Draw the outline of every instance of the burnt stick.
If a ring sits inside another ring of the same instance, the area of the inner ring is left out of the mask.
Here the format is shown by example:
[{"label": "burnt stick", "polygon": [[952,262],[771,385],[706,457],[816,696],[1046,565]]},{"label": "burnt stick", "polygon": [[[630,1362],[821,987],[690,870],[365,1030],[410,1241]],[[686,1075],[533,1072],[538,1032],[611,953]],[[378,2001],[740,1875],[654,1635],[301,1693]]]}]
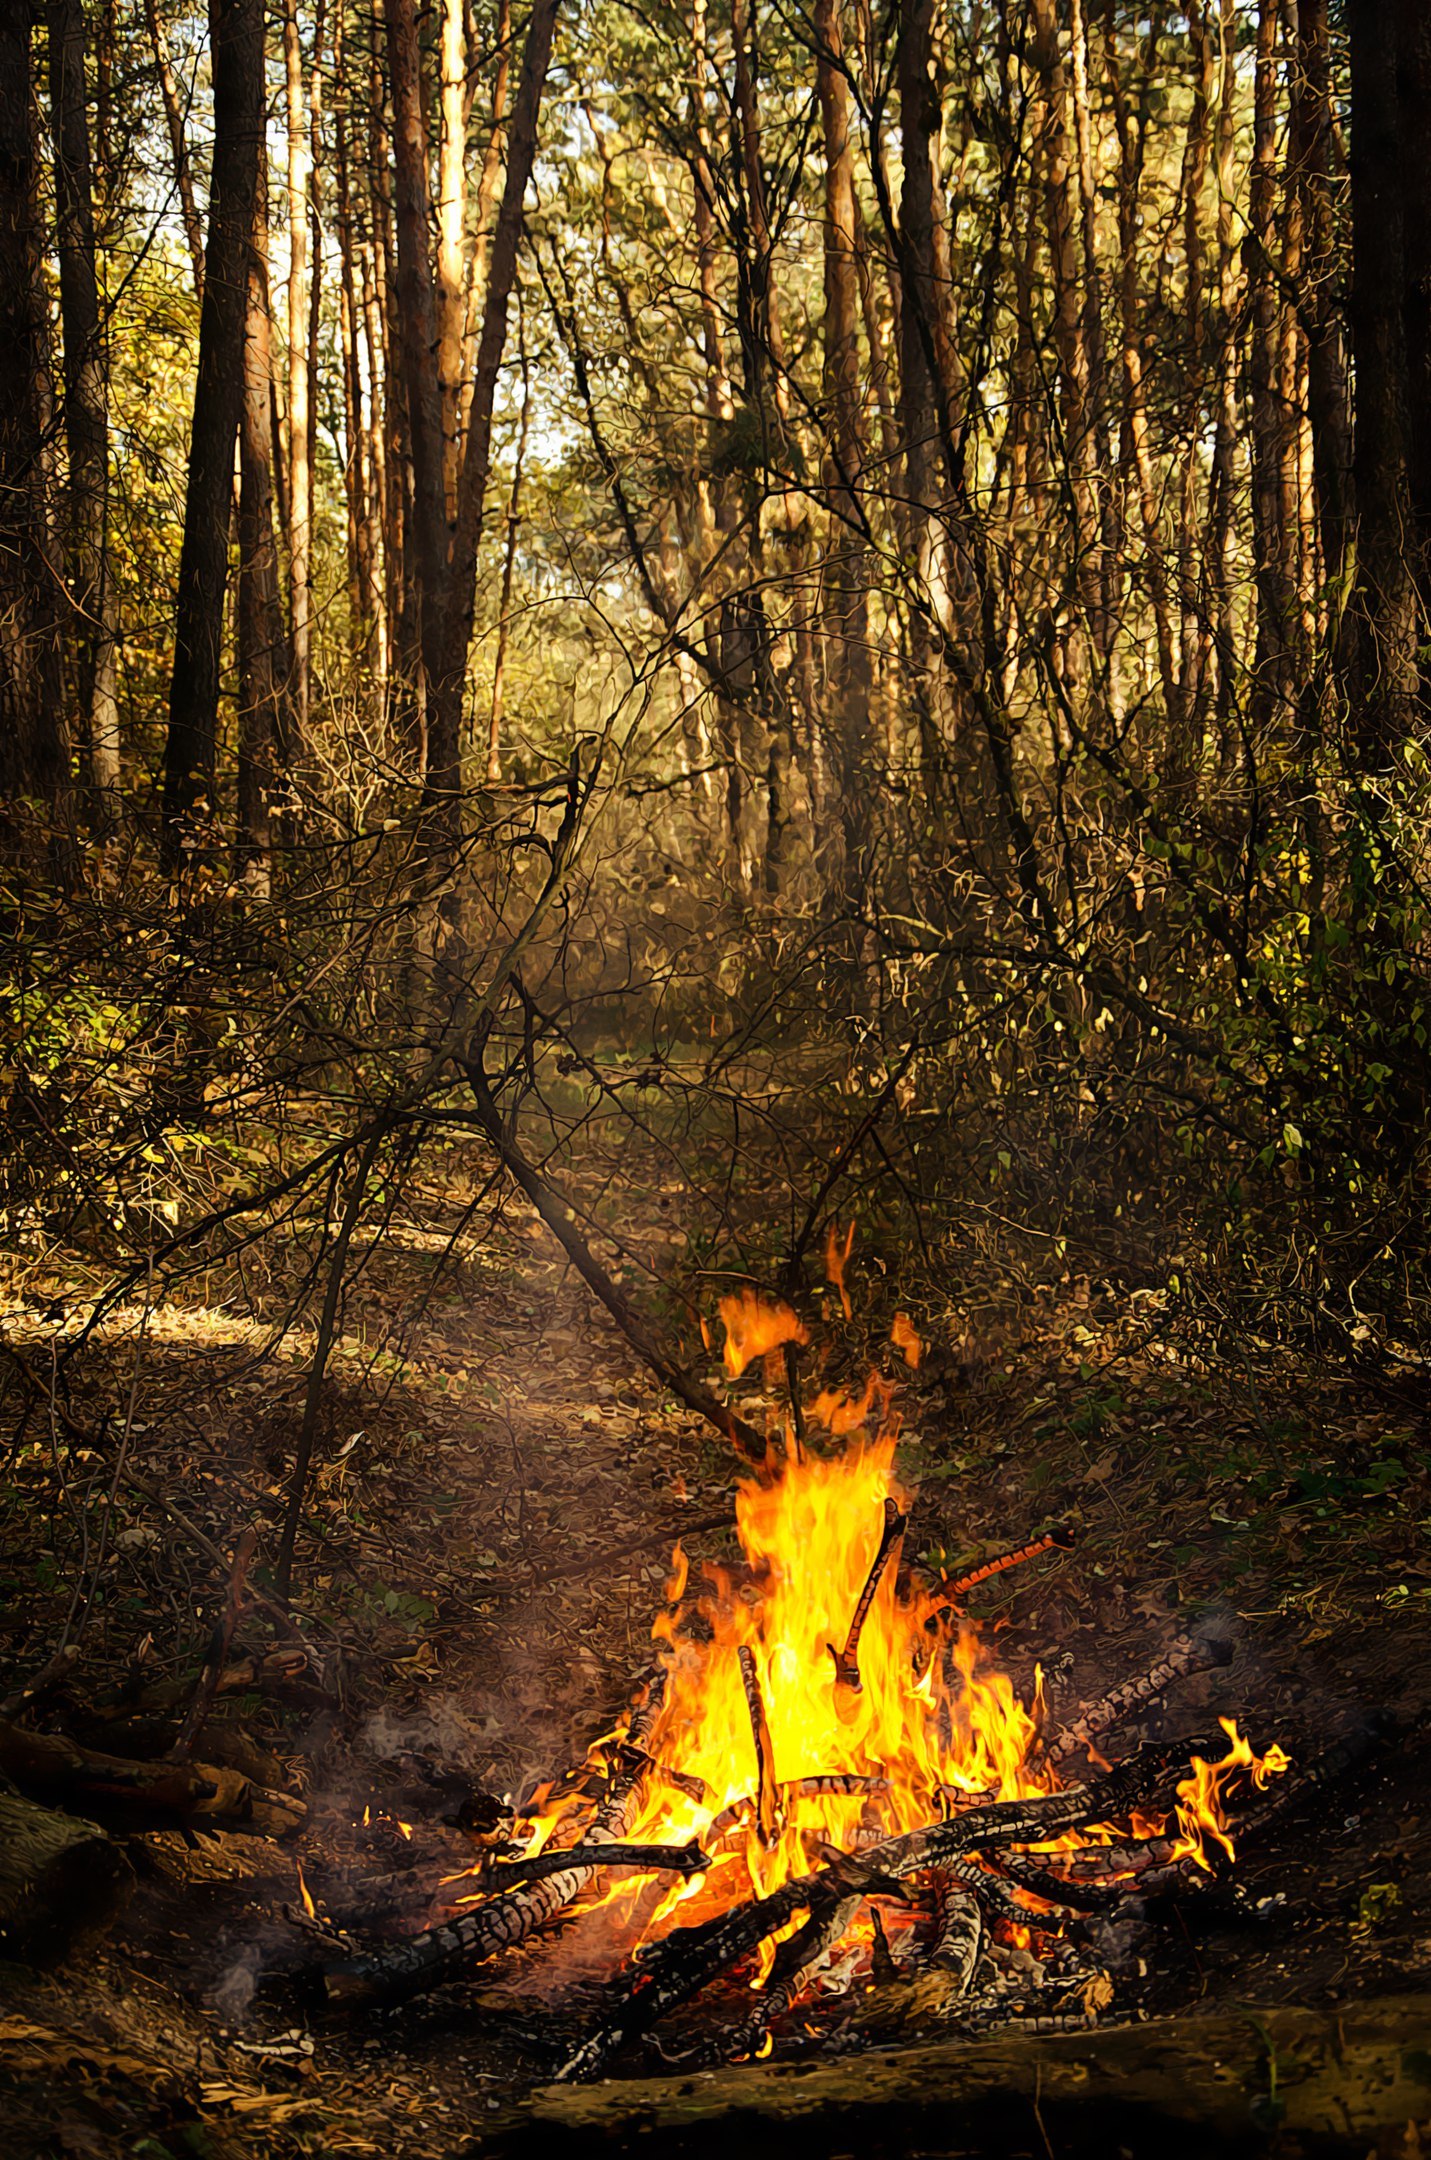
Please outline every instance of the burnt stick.
[{"label": "burnt stick", "polygon": [[711,1863],[696,1840],[680,1846],[618,1843],[578,1844],[570,1847],[544,1851],[524,1858],[490,1864],[483,1879],[497,1889],[520,1882],[542,1880],[573,1866],[634,1869],[646,1872],[670,1872],[687,1877],[703,1872]]},{"label": "burnt stick", "polygon": [[1040,1932],[1054,1933],[1060,1930],[1069,1916],[1067,1912],[1041,1912],[1018,1901],[999,1880],[985,1869],[971,1862],[959,1862],[950,1871],[957,1883],[978,1901],[987,1920],[1002,1920]]},{"label": "burnt stick", "polygon": [[1116,1905],[1133,1885],[1075,1879],[1016,1854],[996,1853],[991,1855],[992,1864],[1002,1876],[1019,1888],[1036,1896],[1078,1912],[1099,1912]]},{"label": "burnt stick", "polygon": [[989,1845],[1039,1843],[1064,1830],[1119,1817],[1210,1743],[1200,1738],[1176,1745],[1148,1744],[1095,1784],[1028,1800],[996,1802],[946,1823],[934,1824],[887,1839],[860,1856],[838,1856],[814,1875],[793,1880],[763,1899],[741,1906],[700,1928],[678,1931],[646,1957],[605,2021],[582,2044],[557,2075],[569,2081],[595,2074],[618,2048],[650,2027],[803,1910],[813,1912],[836,1886],[852,1896],[890,1887],[898,1878],[924,1868],[951,1865]]},{"label": "burnt stick", "polygon": [[984,1914],[977,1898],[952,1868],[930,1871],[935,1911],[934,1932],[919,1963],[928,1968],[948,1972],[953,1983],[951,1994],[961,1998],[970,1988],[984,1940]]},{"label": "burnt stick", "polygon": [[786,2015],[852,1921],[861,1899],[854,1894],[831,1901],[812,1911],[801,1927],[780,1946],[765,1989],[760,1994],[758,2009],[723,2041],[721,2051],[726,2056],[754,2056],[773,2024]]},{"label": "burnt stick", "polygon": [[[780,1804],[786,1806],[795,1801],[808,1798],[877,1796],[890,1791],[890,1782],[885,1776],[853,1773],[823,1773],[781,1782],[776,1789]],[[754,1805],[753,1798],[746,1796],[729,1804],[714,1817],[704,1833],[707,1842],[713,1842],[731,1830]]]},{"label": "burnt stick", "polygon": [[761,1845],[768,1848],[774,1843],[779,1826],[780,1812],[779,1797],[773,1774],[772,1747],[765,1707],[753,1650],[743,1643],[738,1649],[738,1662],[749,1716],[756,1759],[757,1783],[755,1806],[757,1836]]},{"label": "burnt stick", "polygon": [[[526,1887],[503,1892],[478,1907],[381,1950],[331,1966],[323,1976],[328,2003],[346,2008],[393,2003],[438,1986],[468,1965],[517,1944],[562,1911],[599,1874],[599,1867],[588,1862],[575,1865]],[[620,1841],[635,1800],[642,1771],[637,1767],[618,1770],[587,1834],[587,1845]],[[665,1671],[653,1679],[646,1702],[633,1713],[627,1737],[638,1751],[650,1735],[664,1695]]]},{"label": "burnt stick", "polygon": [[627,1739],[617,1743],[613,1751],[616,1757],[629,1761],[652,1776],[659,1782],[681,1792],[699,1806],[708,1798],[708,1789],[704,1781],[697,1776],[677,1770],[654,1757],[646,1750],[634,1747]]},{"label": "burnt stick", "polygon": [[946,1595],[951,1602],[995,1576],[1053,1550],[1068,1551],[1074,1546],[1073,1532],[1066,1526],[1057,1526],[1039,1537],[993,1558],[944,1587]]},{"label": "burnt stick", "polygon": [[907,1515],[901,1512],[893,1499],[887,1497],[884,1502],[884,1523],[880,1544],[856,1606],[842,1652],[832,1644],[827,1645],[835,1664],[836,1684],[859,1694],[863,1685],[858,1660],[859,1643],[864,1624],[891,1555],[902,1538],[907,1524]]},{"label": "burnt stick", "polygon": [[1229,1664],[1232,1656],[1232,1643],[1221,1637],[1200,1638],[1180,1633],[1146,1671],[1121,1684],[1085,1710],[1048,1751],[1047,1762],[1055,1768],[1093,1740],[1157,1698],[1176,1680]]}]

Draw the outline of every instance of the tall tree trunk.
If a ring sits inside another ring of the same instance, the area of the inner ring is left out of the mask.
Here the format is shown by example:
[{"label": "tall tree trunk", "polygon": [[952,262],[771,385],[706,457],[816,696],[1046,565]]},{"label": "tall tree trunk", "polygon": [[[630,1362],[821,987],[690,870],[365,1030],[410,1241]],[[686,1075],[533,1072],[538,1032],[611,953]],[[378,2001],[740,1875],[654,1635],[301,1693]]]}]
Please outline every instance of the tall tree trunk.
[{"label": "tall tree trunk", "polygon": [[50,0],[49,30],[57,244],[64,353],[65,415],[69,470],[69,538],[70,580],[76,627],[78,706],[83,719],[92,783],[102,800],[113,797],[120,783],[120,743],[116,683],[116,642],[108,546],[107,358],[100,325],[86,89],[84,25],[81,0]]},{"label": "tall tree trunk", "polygon": [[310,695],[312,496],[310,378],[311,267],[309,253],[309,195],[310,161],[304,64],[299,32],[298,0],[285,0],[283,33],[286,103],[289,254],[288,305],[288,466],[290,509],[289,578],[293,673],[292,693],[296,727],[302,740],[307,736]]},{"label": "tall tree trunk", "polygon": [[1381,0],[1347,0],[1352,99],[1351,174],[1353,255],[1352,346],[1355,371],[1354,483],[1357,526],[1357,576],[1348,619],[1352,729],[1360,761],[1370,771],[1388,770],[1408,731],[1417,683],[1416,597],[1409,559],[1408,415],[1403,313],[1403,148],[1400,138],[1395,44]]},{"label": "tall tree trunk", "polygon": [[826,680],[834,694],[846,895],[861,893],[866,873],[873,774],[869,771],[871,676],[868,607],[868,553],[861,528],[865,514],[858,490],[865,456],[861,423],[860,304],[854,169],[850,137],[850,97],[844,66],[839,0],[817,0],[815,19],[817,79],[825,153],[824,250],[824,389],[829,422],[826,481],[832,509],[826,608]]},{"label": "tall tree trunk", "polygon": [[523,391],[506,520],[506,533],[488,731],[486,779],[495,786],[502,778],[501,755],[502,731],[505,709],[505,676],[510,634],[511,603],[521,520],[521,496],[531,408],[530,384],[524,320],[519,298],[518,349]]},{"label": "tall tree trunk", "polygon": [[287,760],[286,689],[289,669],[280,598],[273,516],[271,375],[272,365],[266,191],[260,184],[249,267],[243,405],[240,432],[239,555],[237,625],[238,666],[237,783],[238,872],[255,898],[267,898],[270,889],[273,799]]},{"label": "tall tree trunk", "polygon": [[443,440],[437,306],[429,247],[429,154],[415,0],[386,0],[386,23],[394,125],[394,185],[398,275],[397,312],[411,454],[413,568],[416,577],[420,663],[424,679],[418,687],[426,708],[424,783],[431,792],[436,768],[443,791],[454,791],[458,784],[458,737],[455,717],[449,742],[445,728],[435,729],[434,696],[441,665],[439,627],[448,581],[449,532],[443,498]]},{"label": "tall tree trunk", "polygon": [[72,812],[69,747],[61,702],[58,586],[52,570],[45,462],[46,416],[49,402],[46,314],[34,211],[38,193],[31,54],[32,11],[24,0],[0,10],[0,789],[9,822],[24,798],[32,803],[44,829],[39,834],[11,829],[11,852],[30,854],[34,843],[63,870],[71,854]]},{"label": "tall tree trunk", "polygon": [[1414,574],[1417,580],[1422,622],[1418,642],[1425,643],[1425,625],[1431,618],[1431,153],[1431,9],[1426,0],[1396,0],[1398,23],[1398,96],[1401,145],[1401,184],[1404,190],[1403,332],[1407,366],[1407,398],[1409,419],[1408,470]]},{"label": "tall tree trunk", "polygon": [[533,0],[512,116],[506,171],[491,252],[467,432],[464,440],[449,573],[428,669],[429,721],[427,788],[429,807],[456,809],[461,780],[461,726],[467,662],[474,619],[478,559],[490,465],[492,421],[497,381],[506,342],[508,311],[525,217],[525,199],[535,161],[540,107],[550,63],[558,0]]},{"label": "tall tree trunk", "polygon": [[158,0],[145,0],[145,14],[160,84],[171,151],[175,184],[180,200],[181,214],[192,267],[196,294],[202,295],[204,266],[204,236],[194,192],[186,138],[186,117],[179,94],[167,32],[159,15]]},{"label": "tall tree trunk", "polygon": [[464,232],[466,219],[467,59],[464,0],[442,0],[441,43],[441,124],[439,162],[437,292],[439,349],[438,358],[442,412],[445,509],[449,519],[455,518],[465,314]]},{"label": "tall tree trunk", "polygon": [[213,810],[216,786],[221,655],[235,454],[244,390],[244,354],[250,252],[264,137],[263,0],[211,0],[215,132],[197,371],[176,608],[175,648],[164,764],[164,858],[172,869],[181,858],[184,827],[204,802]]},{"label": "tall tree trunk", "polygon": [[1324,577],[1340,590],[1352,519],[1350,403],[1344,330],[1337,290],[1341,269],[1333,191],[1331,147],[1334,126],[1327,0],[1299,0],[1296,58],[1290,125],[1290,156],[1302,202],[1305,239],[1301,287],[1308,345],[1308,398]]}]

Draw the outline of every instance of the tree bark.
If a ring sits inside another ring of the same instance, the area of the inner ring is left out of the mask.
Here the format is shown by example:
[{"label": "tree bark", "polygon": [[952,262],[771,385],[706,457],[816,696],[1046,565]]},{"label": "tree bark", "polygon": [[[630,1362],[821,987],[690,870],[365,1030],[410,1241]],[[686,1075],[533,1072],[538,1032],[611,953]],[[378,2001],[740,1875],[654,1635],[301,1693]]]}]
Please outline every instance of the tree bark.
[{"label": "tree bark", "polygon": [[[39,195],[31,59],[32,7],[27,0],[0,11],[0,774],[12,852],[49,858],[58,868],[69,855],[72,811],[68,736],[62,708],[60,676],[60,585],[53,566],[46,468],[47,415],[50,403],[47,320],[35,206]],[[22,832],[23,801],[31,803],[41,830]]]},{"label": "tree bark", "polygon": [[272,369],[266,189],[260,185],[250,257],[245,345],[244,395],[240,432],[237,769],[238,871],[255,898],[267,898],[271,884],[272,807],[279,776],[288,764],[286,697],[289,669],[281,606],[273,515]]},{"label": "tree bark", "polygon": [[309,253],[310,161],[304,67],[298,20],[298,0],[285,0],[283,32],[287,137],[289,268],[287,299],[288,365],[289,576],[293,707],[298,736],[306,740],[310,697],[312,491],[310,385],[311,267]]},{"label": "tree bark", "polygon": [[107,358],[100,327],[86,86],[84,25],[81,0],[50,0],[49,31],[57,247],[64,354],[65,417],[68,454],[70,587],[76,630],[78,707],[83,720],[92,783],[101,800],[114,797],[120,782],[120,746],[116,683],[116,641],[108,546],[108,487]]},{"label": "tree bark", "polygon": [[1317,2010],[1278,2005],[1041,2037],[1020,2029],[864,2054],[853,2064],[805,2059],[676,2076],[548,2085],[494,2128],[487,2142],[501,2159],[677,2150],[692,2160],[719,2160],[734,2149],[757,2160],[798,2152],[815,2160],[842,2154],[1006,2155],[1012,2151],[1055,2152],[1061,2160],[1100,2160],[1122,2149],[1142,2160],[1189,2160],[1265,2153],[1270,2119],[1283,2137],[1331,2159],[1362,2160],[1379,2136],[1426,2117],[1425,1997],[1404,1995]]},{"label": "tree bark", "polygon": [[864,513],[858,490],[864,459],[859,332],[860,306],[854,167],[850,136],[850,94],[846,78],[839,0],[817,0],[815,19],[817,81],[825,154],[824,247],[824,392],[829,419],[826,478],[831,510],[825,629],[825,680],[834,701],[846,893],[852,899],[862,891],[868,867],[869,813],[873,776],[869,770],[871,674],[868,605],[868,552],[863,536]]},{"label": "tree bark", "polygon": [[1347,11],[1351,63],[1352,343],[1356,390],[1353,470],[1357,537],[1357,573],[1343,650],[1347,659],[1353,742],[1363,770],[1389,770],[1409,729],[1418,676],[1416,598],[1410,563],[1409,427],[1407,371],[1403,314],[1405,157],[1414,152],[1401,138],[1395,40],[1380,0],[1349,0]]},{"label": "tree bark", "polygon": [[164,860],[172,870],[180,860],[185,827],[203,804],[212,816],[216,788],[221,654],[235,447],[244,395],[244,358],[250,254],[263,139],[264,105],[262,0],[212,0],[215,136],[196,385],[176,611],[176,635],[164,769]]},{"label": "tree bark", "polygon": [[181,215],[192,266],[196,295],[202,296],[204,269],[204,236],[194,192],[185,133],[185,116],[180,100],[167,33],[161,21],[156,0],[145,0],[145,15],[158,74],[170,143],[175,183],[180,202]]}]

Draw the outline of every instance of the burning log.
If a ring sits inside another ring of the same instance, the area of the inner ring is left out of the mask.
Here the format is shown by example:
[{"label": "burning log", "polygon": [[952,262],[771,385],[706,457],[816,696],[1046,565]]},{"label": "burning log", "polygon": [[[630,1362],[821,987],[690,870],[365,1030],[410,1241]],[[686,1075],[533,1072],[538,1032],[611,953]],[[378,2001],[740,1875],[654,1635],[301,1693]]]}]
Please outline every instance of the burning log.
[{"label": "burning log", "polygon": [[743,1643],[738,1649],[738,1660],[752,1732],[757,1767],[757,1788],[755,1806],[757,1835],[762,1846],[768,1849],[775,1842],[781,1815],[778,1792],[773,1775],[772,1749],[766,1712],[753,1650]]},{"label": "burning log", "polygon": [[1043,1866],[1021,1855],[1000,1853],[992,1856],[992,1862],[1002,1876],[1022,1890],[1053,1904],[1079,1912],[1099,1912],[1117,1904],[1132,1884],[1078,1879]]},{"label": "burning log", "polygon": [[978,1901],[986,1920],[1000,1920],[1041,1932],[1057,1932],[1063,1925],[1068,1913],[1042,1911],[1024,1904],[1012,1896],[987,1869],[971,1862],[960,1862],[949,1871],[955,1882]]},{"label": "burning log", "polygon": [[627,1739],[616,1744],[614,1752],[617,1757],[639,1771],[645,1773],[689,1798],[697,1805],[704,1804],[708,1796],[708,1788],[701,1778],[678,1770],[660,1761],[645,1750],[634,1746]]},{"label": "burning log", "polygon": [[623,1986],[605,2023],[589,2036],[556,2074],[561,2081],[590,2077],[621,2046],[649,2030],[667,2011],[686,2001],[801,1912],[827,1911],[833,1890],[856,1898],[891,1879],[870,1868],[864,1860],[841,1855],[816,1875],[791,1879],[767,1896],[736,1907],[701,1925],[675,1931],[644,1958],[634,1974]]},{"label": "burning log", "polygon": [[[950,1866],[986,1847],[1038,1843],[1065,1830],[1120,1816],[1193,1754],[1206,1752],[1208,1743],[1196,1740],[1176,1746],[1148,1744],[1095,1784],[1037,1798],[993,1803],[955,1819],[889,1838],[859,1857],[837,1855],[816,1875],[790,1880],[777,1890],[698,1927],[677,1931],[650,1952],[620,1995],[606,2021],[587,2038],[557,2074],[562,2081],[594,2075],[618,2048],[651,2028],[667,2011],[688,1999],[804,1910],[811,1915],[827,1908],[832,1893],[858,1897],[893,1888],[902,1876],[924,1868]],[[1030,1914],[1018,1907],[1018,1919],[1027,1925]]]},{"label": "burning log", "polygon": [[[600,1864],[587,1861],[567,1865],[558,1873],[498,1895],[456,1917],[381,1950],[331,1966],[324,1975],[325,1993],[330,2004],[349,2008],[396,2002],[437,1986],[468,1965],[521,1942],[570,1903],[597,1875]],[[619,1766],[586,1837],[586,1847],[619,1843],[630,1817],[642,1773],[639,1766]],[[645,1704],[634,1712],[626,1738],[639,1755],[654,1724],[664,1692],[665,1674],[660,1672],[653,1681]]]},{"label": "burning log", "polygon": [[482,1878],[484,1884],[502,1887],[522,1881],[534,1882],[558,1874],[567,1868],[588,1865],[605,1869],[617,1868],[648,1872],[670,1872],[687,1878],[707,1870],[711,1861],[696,1839],[681,1846],[618,1843],[578,1844],[504,1862],[490,1863]]},{"label": "burning log", "polygon": [[[889,1792],[890,1782],[885,1776],[848,1773],[820,1773],[780,1783],[776,1789],[780,1808],[784,1812],[793,1801],[812,1798],[878,1796]],[[706,1842],[713,1844],[732,1830],[755,1806],[754,1800],[747,1796],[729,1804],[713,1818],[705,1833]]]},{"label": "burning log", "polygon": [[1180,1634],[1145,1672],[1119,1685],[1088,1708],[1048,1751],[1048,1764],[1057,1767],[1104,1732],[1112,1729],[1133,1713],[1154,1701],[1176,1680],[1229,1664],[1234,1650],[1226,1637]]},{"label": "burning log", "polygon": [[853,1919],[861,1898],[855,1894],[829,1899],[812,1911],[801,1927],[781,1945],[756,2012],[727,2038],[721,2053],[734,2058],[757,2055],[772,2027],[791,2009]]},{"label": "burning log", "polygon": [[921,1962],[927,1967],[947,1973],[951,1979],[951,1996],[956,1998],[968,1993],[985,1937],[984,1916],[979,1901],[955,1870],[943,1869],[932,1872],[936,1927]]},{"label": "burning log", "polygon": [[908,1519],[891,1497],[884,1500],[884,1525],[879,1547],[854,1611],[843,1652],[831,1644],[827,1645],[835,1664],[836,1685],[857,1694],[862,1692],[863,1684],[858,1661],[859,1642],[867,1616],[890,1558],[903,1536]]},{"label": "burning log", "polygon": [[1051,1550],[1070,1551],[1075,1542],[1072,1530],[1065,1525],[1058,1525],[1039,1537],[993,1558],[944,1587],[950,1605],[940,1610],[953,1610],[955,1601],[994,1576],[1034,1559]]}]

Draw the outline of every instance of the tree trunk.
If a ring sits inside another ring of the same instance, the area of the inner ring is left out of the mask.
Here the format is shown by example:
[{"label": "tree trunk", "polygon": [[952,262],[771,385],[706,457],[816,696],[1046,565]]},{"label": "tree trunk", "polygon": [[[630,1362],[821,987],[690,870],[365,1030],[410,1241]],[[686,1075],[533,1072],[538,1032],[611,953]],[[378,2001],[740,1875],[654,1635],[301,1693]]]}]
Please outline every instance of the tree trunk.
[{"label": "tree trunk", "polygon": [[120,783],[120,746],[116,683],[116,645],[107,533],[108,509],[107,359],[100,324],[86,93],[84,25],[81,0],[50,0],[49,30],[56,211],[56,231],[64,353],[65,415],[69,465],[69,545],[71,593],[76,627],[78,707],[85,726],[92,784],[101,800],[113,797]]},{"label": "tree trunk", "polygon": [[307,738],[310,692],[312,494],[310,384],[311,269],[309,255],[309,152],[303,58],[298,25],[298,0],[285,0],[283,33],[286,95],[289,261],[287,305],[288,348],[289,579],[293,673],[292,688],[295,722],[300,741]]},{"label": "tree trunk", "polygon": [[211,0],[215,133],[197,375],[176,608],[176,634],[164,771],[164,855],[170,869],[180,861],[184,827],[205,803],[213,814],[217,775],[220,669],[235,447],[242,409],[249,264],[263,140],[264,104],[262,0]]},{"label": "tree trunk", "polygon": [[123,1851],[94,1825],[7,1795],[0,1795],[0,1957],[57,1964],[75,1947],[104,1932],[131,1897],[136,1879]]},{"label": "tree trunk", "polygon": [[1431,114],[1431,9],[1424,0],[1396,0],[1399,19],[1398,87],[1402,187],[1404,192],[1403,334],[1407,368],[1407,398],[1409,419],[1408,466],[1413,561],[1423,626],[1431,615],[1431,163],[1428,118]]},{"label": "tree trunk", "polygon": [[459,477],[456,521],[441,614],[435,625],[428,672],[429,721],[425,800],[451,830],[455,825],[461,782],[461,731],[467,663],[474,618],[478,559],[490,466],[492,419],[498,375],[506,343],[508,311],[525,217],[525,199],[535,160],[540,107],[550,63],[558,0],[534,0],[512,116],[505,181],[494,234],[473,381],[473,391]]},{"label": "tree trunk", "polygon": [[196,294],[202,296],[204,271],[204,236],[194,192],[186,142],[185,115],[180,100],[167,33],[161,21],[156,0],[145,0],[145,15],[160,82],[173,165],[174,176],[192,267]]},{"label": "tree trunk", "polygon": [[442,0],[441,43],[441,124],[439,166],[437,292],[439,345],[438,356],[442,414],[445,512],[449,519],[455,518],[465,316],[464,234],[466,217],[467,59],[464,0]]},{"label": "tree trunk", "polygon": [[271,883],[272,805],[281,770],[287,769],[287,718],[285,700],[289,671],[280,599],[273,513],[272,368],[266,189],[260,184],[249,270],[245,352],[244,398],[240,432],[237,769],[238,871],[255,898],[267,898]]},{"label": "tree trunk", "polygon": [[1344,649],[1348,661],[1352,735],[1362,770],[1388,771],[1408,732],[1418,680],[1416,598],[1409,560],[1408,407],[1403,315],[1405,156],[1421,153],[1401,141],[1395,44],[1381,0],[1348,0],[1352,92],[1351,181],[1353,253],[1352,344],[1355,372],[1354,486],[1357,527],[1357,574]]},{"label": "tree trunk", "polygon": [[[46,478],[46,419],[49,406],[47,320],[34,211],[38,196],[31,53],[31,6],[17,0],[0,12],[0,783],[13,853],[48,855],[58,868],[69,857],[72,808],[68,741],[61,702],[58,583],[52,570]],[[42,830],[23,834],[16,818],[23,800],[31,803]]]},{"label": "tree trunk", "polygon": [[1330,2160],[1358,2160],[1427,2115],[1426,1997],[1407,1995],[1336,2006],[1329,2012],[1280,2005],[1040,2037],[1020,2029],[867,2053],[852,2064],[811,2059],[703,2071],[694,2076],[632,2077],[544,2087],[486,2135],[484,2146],[502,2160],[563,2160],[567,2155],[678,2152],[690,2160],[722,2160],[734,2150],[746,2160],[827,2160],[855,2152],[870,2160],[897,2160],[904,2154],[998,2160],[1011,2153],[1057,2154],[1059,2160],[1102,2160],[1121,2151],[1138,2160],[1237,2160],[1267,2152],[1270,2122],[1290,2145]]},{"label": "tree trunk", "polygon": [[825,678],[833,693],[847,898],[861,893],[868,867],[869,809],[874,777],[869,768],[871,678],[868,609],[868,553],[861,530],[864,511],[857,492],[864,460],[859,333],[860,305],[854,170],[850,138],[850,96],[844,69],[839,0],[817,0],[815,19],[817,79],[825,152],[824,293],[824,390],[830,418],[826,471],[831,508],[825,630]]},{"label": "tree trunk", "polygon": [[1327,0],[1299,0],[1297,50],[1290,127],[1290,156],[1302,202],[1305,237],[1301,286],[1308,341],[1308,398],[1324,577],[1338,587],[1342,579],[1352,515],[1350,404],[1343,323],[1337,293],[1340,268],[1331,168],[1331,143],[1334,123]]}]

